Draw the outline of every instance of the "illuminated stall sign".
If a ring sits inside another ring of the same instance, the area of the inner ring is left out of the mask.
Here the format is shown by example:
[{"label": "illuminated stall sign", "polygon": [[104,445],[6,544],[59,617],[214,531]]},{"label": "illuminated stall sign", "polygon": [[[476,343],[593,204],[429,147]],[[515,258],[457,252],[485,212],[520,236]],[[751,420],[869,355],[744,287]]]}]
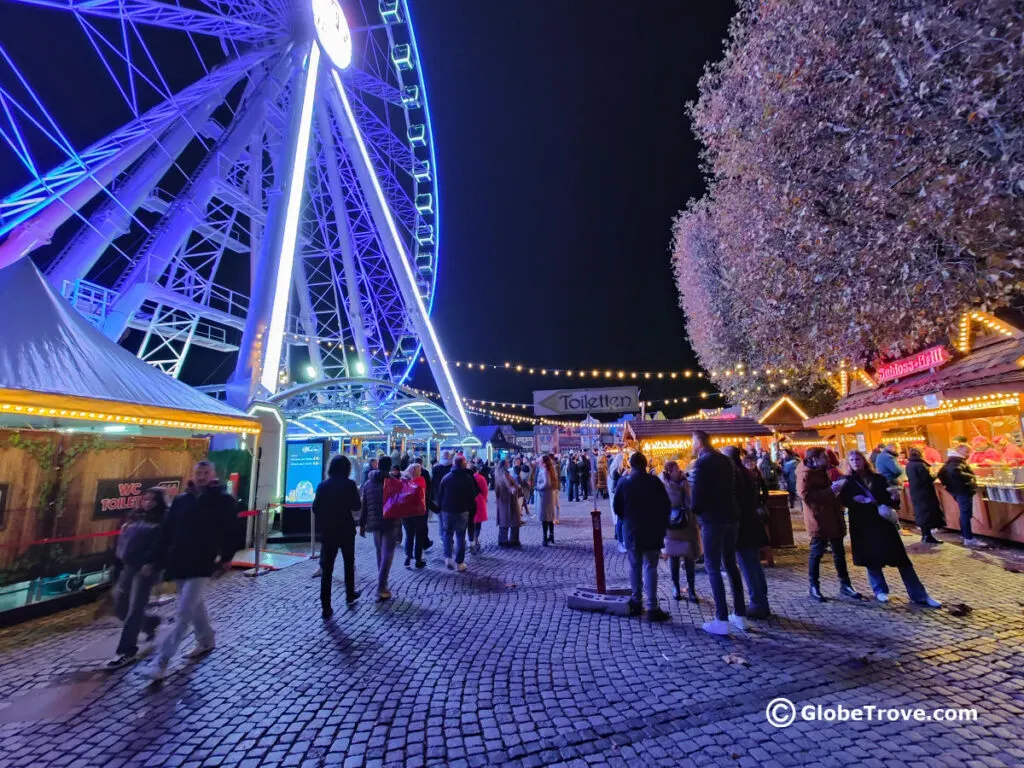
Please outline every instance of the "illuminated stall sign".
[{"label": "illuminated stall sign", "polygon": [[159,487],[164,488],[169,503],[180,490],[181,477],[151,477],[138,479],[102,479],[98,481],[93,519],[116,519],[126,515],[138,508],[145,492],[150,488]]},{"label": "illuminated stall sign", "polygon": [[879,383],[890,381],[906,377],[910,375],[941,366],[952,358],[945,346],[938,345],[922,351],[910,357],[904,358],[880,365],[876,370],[874,378]]}]

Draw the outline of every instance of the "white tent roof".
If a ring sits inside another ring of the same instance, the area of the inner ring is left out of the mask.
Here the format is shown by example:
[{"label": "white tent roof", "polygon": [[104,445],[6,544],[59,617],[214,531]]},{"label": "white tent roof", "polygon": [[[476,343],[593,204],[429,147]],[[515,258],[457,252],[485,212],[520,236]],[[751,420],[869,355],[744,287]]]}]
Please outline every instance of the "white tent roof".
[{"label": "white tent roof", "polygon": [[107,338],[74,310],[66,300],[53,291],[29,258],[24,258],[0,270],[0,389],[104,401],[237,419],[250,420],[245,414],[194,389],[144,362]]}]

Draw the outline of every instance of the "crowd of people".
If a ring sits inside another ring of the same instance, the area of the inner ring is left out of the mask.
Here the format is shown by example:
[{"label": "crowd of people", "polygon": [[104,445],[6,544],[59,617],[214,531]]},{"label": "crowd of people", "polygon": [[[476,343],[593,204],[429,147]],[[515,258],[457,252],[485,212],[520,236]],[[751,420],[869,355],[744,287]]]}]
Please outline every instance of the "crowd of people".
[{"label": "crowd of people", "polygon": [[[376,555],[376,600],[391,600],[389,580],[393,560],[404,540],[405,567],[426,568],[425,553],[436,544],[429,539],[428,516],[436,515],[444,568],[465,572],[467,553],[479,553],[482,525],[488,520],[488,495],[494,491],[499,548],[517,548],[531,502],[542,528],[543,547],[554,544],[561,492],[575,502],[606,491],[611,501],[619,550],[628,555],[631,589],[630,614],[646,616],[655,623],[671,619],[658,601],[658,571],[661,558],[668,559],[673,599],[697,602],[696,569],[703,562],[716,616],[702,627],[716,636],[747,629],[749,620],[771,616],[767,583],[760,559],[769,542],[766,528],[769,487],[778,483],[799,500],[810,541],[808,575],[810,599],[827,602],[820,583],[820,562],[830,550],[842,598],[861,600],[847,565],[845,541],[848,531],[854,566],[865,568],[868,583],[878,602],[890,601],[884,568],[897,568],[912,603],[939,608],[918,577],[900,537],[898,484],[905,475],[924,543],[939,543],[932,531],[944,523],[935,488],[936,477],[960,504],[964,542],[971,547],[970,510],[977,484],[963,449],[954,448],[936,473],[916,448],[902,465],[890,446],[882,446],[873,460],[859,451],[849,452],[845,474],[834,455],[822,448],[810,448],[802,458],[790,453],[777,465],[762,453],[735,446],[717,450],[706,433],[693,433],[693,456],[687,467],[671,459],[655,470],[641,451],[609,457],[597,451],[487,461],[445,451],[428,471],[422,457],[370,459],[361,487],[352,479],[353,461],[339,454],[330,461],[326,479],[318,486],[312,507],[321,535],[320,603],[323,620],[333,618],[332,577],[338,554],[342,556],[346,603],[352,606],[361,596],[355,577],[355,538],[371,534]],[[236,546],[236,503],[220,483],[211,462],[197,462],[187,487],[169,505],[161,487],[147,490],[134,517],[122,529],[116,554],[120,567],[113,593],[114,611],[124,622],[112,669],[136,660],[140,633],[152,639],[161,620],[146,612],[152,590],[162,575],[177,584],[176,618],[143,673],[159,681],[190,628],[197,640],[189,655],[196,658],[212,651],[216,642],[203,597],[207,582],[229,568]]]}]

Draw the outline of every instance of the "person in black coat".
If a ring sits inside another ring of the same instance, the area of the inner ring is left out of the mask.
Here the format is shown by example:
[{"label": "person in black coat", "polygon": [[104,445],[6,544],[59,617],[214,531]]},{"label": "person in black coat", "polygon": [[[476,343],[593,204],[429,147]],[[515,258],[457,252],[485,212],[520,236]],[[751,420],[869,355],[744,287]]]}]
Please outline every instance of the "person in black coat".
[{"label": "person in black coat", "polygon": [[970,450],[968,446],[964,445],[947,451],[947,460],[939,471],[938,477],[947,491],[952,495],[958,505],[960,527],[963,545],[970,547],[982,547],[981,543],[973,536],[972,521],[974,500],[977,490],[977,479],[967,460]]},{"label": "person in black coat", "polygon": [[854,564],[866,568],[872,589],[880,602],[889,602],[889,590],[882,568],[889,566],[898,568],[910,598],[915,603],[936,608],[942,604],[931,598],[916,573],[903,545],[894,511],[897,503],[890,492],[885,478],[872,470],[865,456],[859,451],[851,451],[848,456],[850,473],[832,484],[839,500],[848,510],[850,537]]},{"label": "person in black coat", "polygon": [[[697,431],[692,434],[696,456],[691,484],[693,509],[701,523],[703,548],[705,555],[705,568],[715,601],[716,619],[703,625],[704,630],[713,634],[728,635],[731,625],[742,631],[746,629],[746,608],[741,577],[736,561],[736,547],[740,518],[737,490],[739,485],[734,464],[730,459],[712,447],[710,437],[704,431]],[[730,614],[721,572],[724,568],[727,572],[732,589],[734,613]]]},{"label": "person in black coat", "polygon": [[235,525],[237,521],[236,501],[218,481],[214,465],[208,461],[200,461],[194,466],[189,490],[176,496],[162,526],[159,549],[154,556],[155,561],[163,564],[167,577],[176,581],[177,591],[176,614],[173,626],[161,643],[153,661],[142,673],[157,681],[165,676],[171,659],[190,627],[194,625],[196,644],[188,657],[197,658],[213,650],[215,646],[214,632],[206,611],[203,596],[209,578],[227,571],[235,554]]},{"label": "person in black coat", "polygon": [[321,580],[320,597],[323,619],[329,619],[333,614],[331,597],[332,593],[333,570],[338,552],[342,553],[347,601],[350,605],[357,600],[361,593],[355,589],[355,555],[354,551],[356,531],[355,515],[360,509],[360,498],[359,489],[351,478],[351,462],[346,456],[334,456],[330,462],[326,479],[319,484],[312,505],[312,511],[320,525],[322,538],[321,559]]},{"label": "person in black coat", "polygon": [[921,542],[931,544],[943,543],[932,535],[932,530],[946,524],[935,487],[935,481],[931,473],[929,464],[924,461],[921,451],[916,448],[911,448],[908,453],[908,461],[905,469],[915,521],[921,531]]},{"label": "person in black coat", "polygon": [[670,615],[659,608],[657,594],[657,569],[671,510],[671,503],[663,483],[656,477],[648,474],[646,457],[641,452],[634,452],[629,459],[631,472],[621,478],[616,488],[614,503],[614,513],[623,521],[624,537],[630,564],[632,595],[629,608],[634,616],[642,612],[642,586],[646,592],[648,604],[648,620],[657,622],[670,620]]},{"label": "person in black coat", "polygon": [[761,497],[755,476],[743,465],[740,448],[729,445],[722,452],[734,462],[736,482],[736,492],[739,509],[739,520],[736,547],[736,556],[752,602],[747,607],[747,616],[751,618],[767,618],[770,614],[767,595],[767,583],[760,560],[761,548],[769,545],[766,528],[760,514]]},{"label": "person in black coat", "polygon": [[[480,489],[472,475],[467,471],[467,459],[461,455],[455,459],[454,467],[444,475],[439,488],[437,502],[441,515],[444,519],[444,536],[443,543],[445,563],[449,569],[456,567],[460,572],[465,571],[466,535],[469,523],[475,514],[476,508],[475,498]],[[454,566],[453,563],[453,538],[454,540]]]}]

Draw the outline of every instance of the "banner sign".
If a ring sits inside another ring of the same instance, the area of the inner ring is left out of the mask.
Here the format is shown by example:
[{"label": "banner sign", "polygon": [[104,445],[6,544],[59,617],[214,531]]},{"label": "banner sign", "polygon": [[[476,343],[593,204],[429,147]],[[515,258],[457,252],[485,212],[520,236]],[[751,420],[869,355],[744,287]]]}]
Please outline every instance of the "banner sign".
[{"label": "banner sign", "polygon": [[310,506],[314,499],[316,488],[324,478],[324,467],[326,455],[326,445],[322,442],[306,442],[302,443],[288,443],[286,453],[285,494],[285,506]]},{"label": "banner sign", "polygon": [[98,481],[93,519],[117,519],[138,508],[144,493],[150,488],[159,487],[164,489],[170,503],[179,491],[181,486],[181,477],[152,477],[128,480],[120,479],[102,479]]},{"label": "banner sign", "polygon": [[938,345],[922,351],[910,357],[904,358],[880,365],[877,369],[874,377],[878,384],[901,378],[923,371],[941,366],[952,358],[945,346]]},{"label": "banner sign", "polygon": [[537,452],[541,454],[549,453],[553,454],[558,452],[559,448],[558,435],[557,428],[552,425],[537,425],[534,430]]},{"label": "banner sign", "polygon": [[534,412],[538,415],[564,415],[578,413],[622,413],[639,411],[639,393],[637,387],[626,386],[605,388],[534,391]]}]

